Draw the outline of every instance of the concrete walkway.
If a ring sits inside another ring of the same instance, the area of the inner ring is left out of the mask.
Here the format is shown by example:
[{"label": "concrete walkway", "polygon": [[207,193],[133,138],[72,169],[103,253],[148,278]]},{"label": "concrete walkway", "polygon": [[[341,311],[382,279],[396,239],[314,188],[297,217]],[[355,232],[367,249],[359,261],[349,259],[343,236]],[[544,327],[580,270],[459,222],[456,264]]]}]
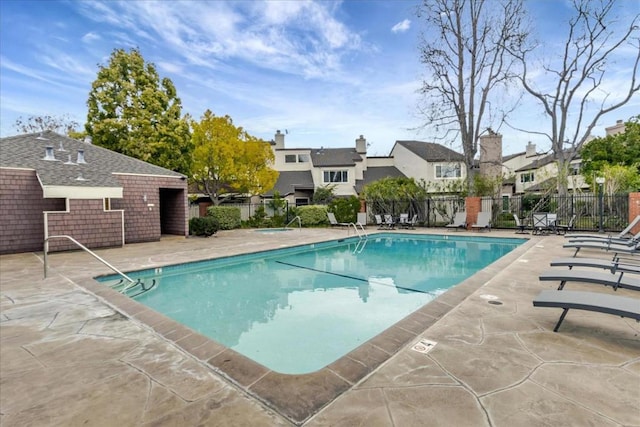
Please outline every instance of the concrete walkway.
[{"label": "concrete walkway", "polygon": [[[418,336],[438,343],[427,355],[413,350],[414,339],[384,363],[303,422],[297,422],[273,409],[205,362],[199,352],[214,351],[208,343],[175,343],[130,312],[117,310],[113,304],[88,290],[96,286],[89,277],[110,272],[87,254],[79,252],[51,254],[49,278],[43,279],[42,253],[0,256],[0,422],[1,426],[150,425],[272,426],[302,424],[306,426],[414,426],[530,426],[555,425],[640,426],[640,323],[603,314],[570,311],[559,333],[551,332],[562,310],[532,307],[531,300],[542,289],[554,289],[556,284],[536,279],[553,258],[571,255],[561,247],[564,238],[557,236],[533,237],[505,269],[485,268],[483,285]],[[245,230],[222,232],[214,238],[168,238],[158,242],[98,251],[100,255],[124,271],[344,237],[346,230],[324,229],[262,235]],[[612,289],[591,285],[567,284],[567,289],[612,293]],[[492,231],[489,236],[517,237],[511,232]],[[620,294],[640,298],[631,291],[618,290]],[[598,252],[585,252],[582,256],[607,256]],[[442,230],[418,231],[448,233]]]}]

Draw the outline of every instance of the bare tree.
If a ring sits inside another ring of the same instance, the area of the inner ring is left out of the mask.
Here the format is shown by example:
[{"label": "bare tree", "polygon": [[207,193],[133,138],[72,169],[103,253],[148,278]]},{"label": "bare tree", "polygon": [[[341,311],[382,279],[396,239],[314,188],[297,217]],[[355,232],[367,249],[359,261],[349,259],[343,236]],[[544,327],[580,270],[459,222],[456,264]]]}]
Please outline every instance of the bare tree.
[{"label": "bare tree", "polygon": [[[570,164],[589,137],[592,130],[602,116],[626,104],[640,88],[638,80],[638,67],[640,59],[639,14],[632,15],[624,24],[614,16],[616,0],[571,0],[575,13],[568,23],[568,33],[562,49],[554,50],[557,54],[540,66],[529,59],[529,55],[536,50],[522,50],[512,52],[522,65],[521,81],[526,92],[532,96],[542,105],[545,115],[550,121],[550,129],[545,132],[533,132],[544,135],[549,139],[558,167],[558,193],[567,194],[567,178]],[[606,87],[614,82],[606,78],[611,74],[625,72],[625,79],[615,82],[615,89],[619,92],[617,96],[611,96]],[[629,62],[627,70],[617,65],[614,70],[610,65],[616,54],[626,57]]]},{"label": "bare tree", "polygon": [[473,191],[471,170],[478,150],[478,138],[484,129],[497,126],[491,121],[501,121],[508,111],[491,108],[492,98],[506,85],[515,78],[513,71],[515,61],[508,51],[515,50],[522,51],[528,37],[528,30],[525,22],[526,14],[521,0],[423,0],[418,10],[418,17],[425,20],[426,30],[422,35],[419,48],[421,62],[426,68],[427,74],[420,91],[425,102],[421,112],[428,119],[424,127],[433,126],[436,131],[445,130],[445,137],[461,140],[467,171],[467,186]]},{"label": "bare tree", "polygon": [[52,116],[48,115],[40,116],[31,116],[25,119],[21,115],[14,124],[14,128],[19,132],[24,133],[34,133],[38,132],[51,131],[69,135],[76,133],[75,130],[79,125],[76,121],[73,120],[67,114],[60,116]]}]

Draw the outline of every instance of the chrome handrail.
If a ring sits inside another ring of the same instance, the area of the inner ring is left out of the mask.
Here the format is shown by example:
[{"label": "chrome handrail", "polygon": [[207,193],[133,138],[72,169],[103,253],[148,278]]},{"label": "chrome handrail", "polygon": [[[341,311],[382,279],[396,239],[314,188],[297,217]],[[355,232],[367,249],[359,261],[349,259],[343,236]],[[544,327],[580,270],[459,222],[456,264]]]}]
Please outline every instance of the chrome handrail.
[{"label": "chrome handrail", "polygon": [[284,228],[286,228],[295,221],[297,220],[298,222],[299,228],[301,231],[301,220],[300,216],[295,216],[290,222],[286,224]]},{"label": "chrome handrail", "polygon": [[[350,222],[348,225],[348,229],[349,231],[352,225],[353,227],[357,236],[358,234],[359,239],[367,238],[368,237],[365,230],[363,225],[360,222],[356,223]],[[359,225],[362,230],[362,233],[359,232],[357,225]]]},{"label": "chrome handrail", "polygon": [[[67,235],[48,236],[44,241],[44,278],[47,278],[48,264],[48,258],[47,258],[49,242],[50,239],[59,238],[65,238],[69,240],[101,262],[115,272],[127,280],[132,284],[137,283],[135,281],[102,258],[72,237]],[[121,292],[125,292],[129,286],[125,286]]]}]

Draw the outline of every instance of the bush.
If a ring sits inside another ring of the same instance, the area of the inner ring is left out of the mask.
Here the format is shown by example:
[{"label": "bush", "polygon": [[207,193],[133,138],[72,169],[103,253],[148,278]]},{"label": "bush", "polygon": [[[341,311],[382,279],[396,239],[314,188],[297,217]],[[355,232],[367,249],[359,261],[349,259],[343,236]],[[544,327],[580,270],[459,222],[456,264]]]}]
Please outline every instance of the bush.
[{"label": "bush", "polygon": [[189,220],[189,231],[190,235],[200,236],[204,236],[208,237],[216,233],[218,229],[218,225],[214,218],[210,217],[196,217]]},{"label": "bush", "polygon": [[328,225],[329,223],[327,214],[327,210],[326,206],[318,205],[308,205],[306,206],[300,206],[297,210],[301,220],[302,226],[307,227],[323,225]]},{"label": "bush", "polygon": [[334,213],[338,222],[351,223],[351,222],[355,223],[357,220],[357,213],[359,212],[361,204],[359,199],[355,196],[351,196],[347,198],[337,198],[332,200],[329,205],[329,211]]},{"label": "bush", "polygon": [[238,228],[240,228],[241,224],[241,213],[240,209],[236,207],[218,206],[210,206],[207,211],[207,217],[210,217],[214,219],[217,225],[219,230],[228,230]]}]

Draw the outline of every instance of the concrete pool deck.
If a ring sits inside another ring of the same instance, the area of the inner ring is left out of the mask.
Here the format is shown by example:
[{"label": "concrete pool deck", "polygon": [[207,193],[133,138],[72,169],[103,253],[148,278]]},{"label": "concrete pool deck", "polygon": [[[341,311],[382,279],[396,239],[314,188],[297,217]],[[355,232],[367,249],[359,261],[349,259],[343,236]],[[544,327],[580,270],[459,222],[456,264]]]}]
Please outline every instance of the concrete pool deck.
[{"label": "concrete pool deck", "polygon": [[[42,254],[0,255],[0,425],[263,425],[346,426],[467,425],[480,426],[583,425],[640,426],[640,323],[608,315],[571,310],[558,333],[551,332],[562,310],[532,307],[531,300],[541,289],[554,289],[558,284],[537,280],[551,259],[572,254],[562,247],[562,236],[529,236],[532,240],[469,279],[462,288],[445,293],[434,309],[395,325],[385,340],[373,341],[347,364],[330,368],[331,377],[298,379],[285,384],[277,381],[265,382],[262,390],[254,388],[269,377],[269,373],[245,371],[242,362],[229,370],[223,365],[236,363],[223,347],[152,313],[125,297],[104,292],[90,277],[111,272],[84,252],[50,254],[48,278],[43,279]],[[166,238],[159,242],[127,245],[122,248],[99,250],[98,254],[120,269],[126,271],[346,237],[347,231],[338,229],[305,229],[293,232],[268,234],[242,230],[223,232],[212,238]],[[413,343],[422,338],[438,342],[428,355],[412,350]],[[592,285],[568,284],[567,288],[609,293],[614,291]],[[522,237],[510,231],[494,231],[482,234],[493,237]],[[430,229],[415,232],[457,235],[479,234]],[[605,253],[582,251],[581,256],[605,257]],[[619,294],[639,298],[632,291],[618,290]],[[488,294],[503,304],[489,304]]]}]

